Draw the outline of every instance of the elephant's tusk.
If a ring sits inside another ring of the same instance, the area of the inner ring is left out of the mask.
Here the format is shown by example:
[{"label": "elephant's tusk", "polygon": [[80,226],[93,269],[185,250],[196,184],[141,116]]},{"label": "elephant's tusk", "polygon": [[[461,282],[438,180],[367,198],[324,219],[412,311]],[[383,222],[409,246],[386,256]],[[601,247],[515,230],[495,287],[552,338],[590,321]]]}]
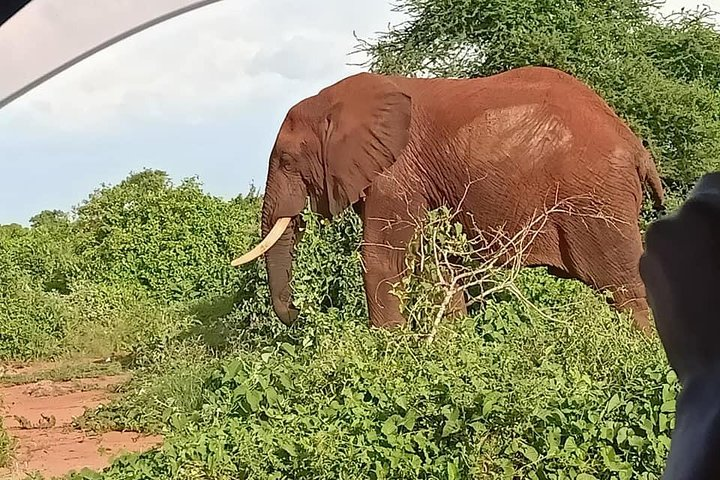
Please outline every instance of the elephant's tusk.
[{"label": "elephant's tusk", "polygon": [[264,239],[249,252],[231,262],[232,267],[236,267],[254,260],[262,255],[266,252],[276,243],[288,226],[292,218],[290,217],[280,217],[271,230]]}]

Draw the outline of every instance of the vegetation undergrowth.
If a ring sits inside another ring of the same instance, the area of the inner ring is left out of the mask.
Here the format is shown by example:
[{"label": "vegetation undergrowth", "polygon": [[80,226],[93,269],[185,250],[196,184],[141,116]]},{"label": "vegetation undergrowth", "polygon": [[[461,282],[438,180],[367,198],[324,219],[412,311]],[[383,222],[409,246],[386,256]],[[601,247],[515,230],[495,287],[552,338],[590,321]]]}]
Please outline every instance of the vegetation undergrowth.
[{"label": "vegetation undergrowth", "polygon": [[3,420],[0,417],[0,469],[8,465],[10,461],[12,453],[13,443],[11,437],[5,429]]},{"label": "vegetation undergrowth", "polygon": [[[540,269],[519,271],[515,284],[525,300],[503,290],[491,296],[467,318],[441,324],[431,343],[413,330],[389,333],[368,328],[362,293],[357,284],[360,263],[357,248],[359,222],[353,214],[321,229],[321,221],[308,213],[306,235],[298,256],[297,278],[305,285],[321,271],[334,272],[313,289],[295,288],[297,303],[306,314],[289,330],[270,316],[255,322],[243,321],[235,309],[224,318],[235,332],[232,349],[220,357],[195,340],[182,339],[165,344],[122,400],[88,414],[79,422],[87,428],[123,428],[165,433],[167,442],[160,449],[119,459],[101,476],[80,472],[70,478],[319,478],[659,478],[669,444],[677,384],[658,343],[633,331],[628,318],[612,311],[605,301],[578,282],[555,280]],[[439,223],[433,227],[456,231]]]},{"label": "vegetation undergrowth", "polygon": [[[149,395],[129,397],[99,415],[109,412],[126,421],[136,408],[152,426],[167,433],[167,442],[160,450],[126,458],[109,469],[102,478],[444,478],[574,478],[659,478],[672,429],[676,383],[657,344],[639,337],[599,299],[578,285],[564,286],[538,271],[523,274],[523,293],[539,304],[550,292],[583,298],[574,305],[559,307],[548,301],[545,306],[556,309],[552,320],[536,315],[514,300],[500,298],[488,302],[482,314],[442,327],[431,345],[417,340],[413,333],[394,335],[367,329],[364,321],[327,313],[305,321],[293,333],[279,332],[271,325],[242,337],[244,346],[184,384],[176,381],[186,372],[170,368],[151,381],[161,389]],[[577,322],[579,314],[588,321]]]}]

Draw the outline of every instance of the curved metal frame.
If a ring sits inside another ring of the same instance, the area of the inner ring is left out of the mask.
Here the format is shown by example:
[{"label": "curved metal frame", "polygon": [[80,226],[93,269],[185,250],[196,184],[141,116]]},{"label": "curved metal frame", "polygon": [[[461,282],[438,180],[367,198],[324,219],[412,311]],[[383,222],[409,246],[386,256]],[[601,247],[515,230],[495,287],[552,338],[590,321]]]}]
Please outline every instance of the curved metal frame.
[{"label": "curved metal frame", "polygon": [[[33,81],[22,88],[14,92],[7,97],[0,100],[0,108],[4,107],[10,103],[46,81],[65,70],[98,52],[114,44],[146,29],[170,19],[213,3],[216,3],[222,0],[204,0],[197,3],[172,11],[141,24],[121,34],[117,35],[89,50],[75,57]],[[7,17],[0,24],[1,25],[28,4],[32,0],[20,0],[15,2],[11,8]],[[19,7],[15,8],[19,3]]]}]

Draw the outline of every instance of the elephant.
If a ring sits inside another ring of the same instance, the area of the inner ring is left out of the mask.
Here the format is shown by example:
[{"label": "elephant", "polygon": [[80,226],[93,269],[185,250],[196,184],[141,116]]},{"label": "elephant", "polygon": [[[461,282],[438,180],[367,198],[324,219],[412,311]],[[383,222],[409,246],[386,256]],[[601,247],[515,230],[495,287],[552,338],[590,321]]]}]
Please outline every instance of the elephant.
[{"label": "elephant", "polygon": [[[462,206],[461,224],[466,231],[502,227],[508,232],[516,231],[552,198],[589,197],[602,204],[603,216],[553,215],[534,239],[522,262],[527,267],[547,267],[554,276],[577,279],[600,291],[611,291],[611,302],[618,310],[631,310],[635,325],[644,330],[649,326],[648,305],[638,266],[643,244],[638,222],[645,187],[649,187],[655,209],[663,209],[664,192],[653,158],[636,135],[590,87],[572,75],[551,67],[525,66],[480,78],[422,78],[364,72],[348,76],[292,106],[283,120],[270,155],[261,216],[262,241],[249,252],[231,262],[236,267],[264,255],[273,309],[281,322],[292,326],[299,313],[291,298],[289,285],[295,246],[301,235],[301,214],[307,205],[322,218],[333,218],[351,206],[360,215],[363,225],[362,260],[364,269],[363,280],[371,325],[391,329],[407,324],[392,286],[405,276],[405,255],[422,214],[441,206]],[[463,309],[464,300],[455,301]]]}]

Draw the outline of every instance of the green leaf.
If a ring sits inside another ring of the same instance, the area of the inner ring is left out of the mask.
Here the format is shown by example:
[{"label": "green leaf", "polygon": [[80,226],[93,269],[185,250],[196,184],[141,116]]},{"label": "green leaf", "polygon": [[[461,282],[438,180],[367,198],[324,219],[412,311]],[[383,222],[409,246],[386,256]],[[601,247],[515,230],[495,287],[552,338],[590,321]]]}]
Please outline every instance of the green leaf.
[{"label": "green leaf", "polygon": [[277,376],[282,385],[287,389],[291,389],[293,388],[293,384],[290,378],[285,372],[281,371],[275,374],[277,375]]},{"label": "green leaf", "polygon": [[664,402],[661,407],[661,412],[668,413],[674,413],[676,410],[676,401],[674,400],[669,400],[671,401]]},{"label": "green leaf", "polygon": [[268,402],[268,404],[273,405],[277,403],[278,395],[277,391],[276,390],[273,386],[268,386],[265,390],[265,396]]},{"label": "green leaf", "polygon": [[396,434],[397,430],[396,417],[391,415],[384,423],[381,429],[382,433],[386,436],[390,436]]},{"label": "green leaf", "polygon": [[628,433],[629,429],[626,427],[621,427],[618,431],[616,439],[617,443],[621,445],[627,440]]},{"label": "green leaf", "polygon": [[614,394],[609,401],[607,405],[607,412],[611,412],[617,408],[621,404],[621,400],[618,394]]},{"label": "green leaf", "polygon": [[279,441],[280,445],[283,450],[287,452],[290,456],[294,457],[297,456],[297,451],[294,445],[291,443],[284,441]]},{"label": "green leaf", "polygon": [[539,453],[537,451],[534,447],[527,445],[529,446],[526,446],[523,452],[524,456],[529,460],[534,463],[538,461],[539,457]]},{"label": "green leaf", "polygon": [[417,413],[413,408],[407,412],[402,421],[402,425],[409,431],[411,431],[414,429],[417,418],[418,418]]},{"label": "green leaf", "polygon": [[489,392],[485,397],[483,402],[482,413],[483,416],[486,416],[493,411],[497,401],[499,397],[499,394],[495,392]]},{"label": "green leaf", "polygon": [[631,446],[637,448],[641,447],[645,444],[646,440],[642,437],[635,435],[633,435],[629,437],[628,441]]},{"label": "green leaf", "polygon": [[234,360],[226,367],[226,371],[223,377],[223,382],[226,382],[231,379],[235,378],[235,377],[242,366],[241,360]]},{"label": "green leaf", "polygon": [[290,356],[295,356],[296,352],[296,349],[294,345],[287,343],[282,343],[281,346]]},{"label": "green leaf", "polygon": [[246,399],[252,411],[256,412],[259,408],[259,405],[262,397],[261,393],[253,390],[246,391]]},{"label": "green leaf", "polygon": [[447,464],[447,472],[448,480],[455,480],[460,478],[460,475],[459,470],[455,462],[454,461]]}]

